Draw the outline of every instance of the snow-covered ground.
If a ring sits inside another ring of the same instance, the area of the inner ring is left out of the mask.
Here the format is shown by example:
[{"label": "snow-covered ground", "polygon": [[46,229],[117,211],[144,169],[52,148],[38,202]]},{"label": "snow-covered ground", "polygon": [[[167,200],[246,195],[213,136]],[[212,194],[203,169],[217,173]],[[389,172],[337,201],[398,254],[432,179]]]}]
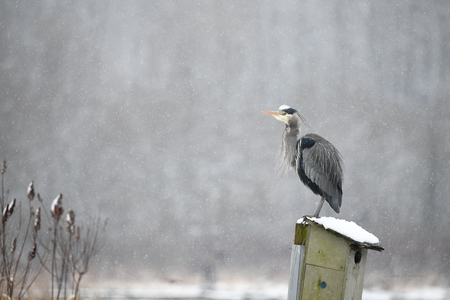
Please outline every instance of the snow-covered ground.
[{"label": "snow-covered ground", "polygon": [[368,290],[364,290],[362,299],[367,300],[446,300],[450,299],[450,288],[432,287],[423,287],[421,288],[404,288],[396,290],[389,291],[374,289]]},{"label": "snow-covered ground", "polygon": [[[248,284],[217,284],[213,290],[206,290],[197,285],[160,284],[153,283],[146,285],[130,285],[126,287],[106,287],[102,288],[86,289],[82,291],[82,298],[93,299],[131,299],[135,300],[142,299],[213,299],[224,300],[228,299],[232,300],[249,299],[286,299],[287,295],[287,285],[260,284],[256,285]],[[446,300],[450,299],[450,288],[436,287],[424,287],[420,288],[404,288],[390,291],[378,289],[372,289],[364,290],[362,299],[367,300]]]}]

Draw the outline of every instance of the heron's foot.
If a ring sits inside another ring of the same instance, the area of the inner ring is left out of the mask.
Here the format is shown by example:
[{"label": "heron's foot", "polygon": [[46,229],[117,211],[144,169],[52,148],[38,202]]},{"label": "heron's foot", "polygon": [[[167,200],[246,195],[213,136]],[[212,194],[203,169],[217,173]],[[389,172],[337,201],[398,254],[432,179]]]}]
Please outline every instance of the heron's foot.
[{"label": "heron's foot", "polygon": [[313,215],[305,215],[304,214],[303,219],[308,218],[321,218],[319,216]]}]

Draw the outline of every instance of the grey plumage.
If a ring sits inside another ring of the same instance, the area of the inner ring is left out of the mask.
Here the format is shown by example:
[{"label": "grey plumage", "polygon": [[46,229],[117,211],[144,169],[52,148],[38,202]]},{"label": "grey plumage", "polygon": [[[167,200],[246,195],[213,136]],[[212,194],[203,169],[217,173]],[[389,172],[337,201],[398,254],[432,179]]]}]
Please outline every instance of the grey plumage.
[{"label": "grey plumage", "polygon": [[302,156],[304,167],[304,172],[306,176],[322,190],[327,201],[334,210],[339,213],[342,202],[343,165],[341,156],[338,150],[328,141],[322,137],[316,134],[308,134],[303,137],[314,139],[315,143],[311,148],[306,148],[298,152],[296,160],[296,165],[297,171],[300,167],[300,156]]},{"label": "grey plumage", "polygon": [[342,203],[343,163],[339,151],[328,141],[324,138],[316,134],[311,133],[299,138],[301,126],[300,120],[304,121],[303,117],[295,110],[285,105],[281,105],[278,112],[263,111],[272,115],[278,120],[283,121],[286,125],[283,135],[282,146],[279,157],[279,164],[288,168],[292,167],[296,169],[298,175],[301,181],[315,193],[322,197],[321,201],[314,215],[318,216],[325,199],[338,214]]}]

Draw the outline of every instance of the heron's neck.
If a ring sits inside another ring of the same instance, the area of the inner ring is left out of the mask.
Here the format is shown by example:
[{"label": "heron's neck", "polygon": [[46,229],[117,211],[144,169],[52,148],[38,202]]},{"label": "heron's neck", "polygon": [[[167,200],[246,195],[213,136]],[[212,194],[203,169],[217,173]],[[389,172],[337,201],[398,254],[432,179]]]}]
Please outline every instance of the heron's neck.
[{"label": "heron's neck", "polygon": [[301,129],[299,125],[297,124],[294,125],[296,126],[290,125],[286,125],[285,130],[286,137],[288,136],[298,140],[298,136],[300,135]]},{"label": "heron's neck", "polygon": [[297,145],[299,138],[300,131],[300,127],[298,126],[292,126],[286,125],[283,141],[283,148],[284,152],[282,156],[283,156],[283,161],[289,166],[295,167],[296,165],[297,153]]}]

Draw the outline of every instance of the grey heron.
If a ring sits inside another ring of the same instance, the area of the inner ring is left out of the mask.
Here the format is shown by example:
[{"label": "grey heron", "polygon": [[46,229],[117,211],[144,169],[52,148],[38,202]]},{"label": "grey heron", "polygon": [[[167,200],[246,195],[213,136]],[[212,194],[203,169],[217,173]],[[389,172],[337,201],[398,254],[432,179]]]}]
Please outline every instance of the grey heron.
[{"label": "grey heron", "polygon": [[263,112],[271,115],[280,121],[285,122],[285,129],[283,135],[280,157],[281,162],[287,166],[295,168],[301,182],[309,188],[313,193],[322,197],[316,210],[313,216],[318,217],[324,202],[326,200],[335,212],[339,214],[342,201],[343,165],[341,156],[339,152],[329,141],[317,134],[309,133],[300,138],[301,121],[307,124],[298,111],[286,105],[281,105],[278,112],[266,111]]}]

